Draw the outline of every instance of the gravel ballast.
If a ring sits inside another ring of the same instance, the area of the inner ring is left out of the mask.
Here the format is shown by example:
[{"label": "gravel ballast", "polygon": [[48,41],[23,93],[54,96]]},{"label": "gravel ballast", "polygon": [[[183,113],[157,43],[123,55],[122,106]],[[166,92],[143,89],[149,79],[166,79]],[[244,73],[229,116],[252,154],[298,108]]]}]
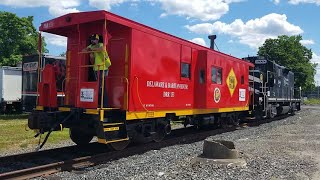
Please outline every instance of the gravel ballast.
[{"label": "gravel ballast", "polygon": [[[320,154],[318,153],[320,149],[320,106],[308,106],[294,116],[255,127],[243,128],[239,130],[212,136],[216,140],[229,140],[234,142],[238,151],[240,151],[241,157],[246,160],[247,164],[245,167],[238,167],[212,164],[194,161],[194,158],[202,153],[203,142],[199,142],[190,144],[181,144],[147,152],[109,162],[101,165],[70,172],[62,172],[46,177],[49,179],[146,179],[270,179],[274,180],[281,179],[312,179],[316,180],[320,179]],[[69,142],[64,142],[60,144],[52,146],[45,146],[47,148],[66,146],[73,144]],[[15,154],[6,152],[9,154]]]},{"label": "gravel ballast", "polygon": [[80,179],[275,179],[320,179],[320,154],[317,153],[320,148],[320,106],[319,108],[305,109],[290,117],[258,126],[245,128],[232,132],[225,133],[213,136],[216,139],[229,140],[234,142],[238,151],[240,151],[242,158],[246,159],[247,165],[244,167],[233,167],[197,162],[192,160],[202,153],[203,142],[199,142],[190,144],[181,144],[147,152],[143,154],[136,155],[112,161],[108,163],[72,172],[62,172],[53,175],[47,178]]}]

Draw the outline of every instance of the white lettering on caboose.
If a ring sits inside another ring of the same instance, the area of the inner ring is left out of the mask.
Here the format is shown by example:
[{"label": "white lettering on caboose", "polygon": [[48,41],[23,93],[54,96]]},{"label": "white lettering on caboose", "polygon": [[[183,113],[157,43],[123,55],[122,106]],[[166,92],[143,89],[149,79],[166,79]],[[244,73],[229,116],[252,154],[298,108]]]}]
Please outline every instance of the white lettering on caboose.
[{"label": "white lettering on caboose", "polygon": [[147,87],[154,88],[160,88],[171,89],[175,89],[188,90],[188,84],[181,84],[173,82],[169,82],[153,81],[147,81],[146,84]]}]

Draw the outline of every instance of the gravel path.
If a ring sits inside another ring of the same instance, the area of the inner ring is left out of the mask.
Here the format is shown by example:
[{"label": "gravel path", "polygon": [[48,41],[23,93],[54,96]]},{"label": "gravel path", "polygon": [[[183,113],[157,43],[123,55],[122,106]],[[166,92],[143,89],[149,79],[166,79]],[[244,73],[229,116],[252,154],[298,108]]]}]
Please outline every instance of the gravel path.
[{"label": "gravel path", "polygon": [[282,120],[272,122],[255,127],[244,128],[236,131],[213,136],[216,139],[230,140],[235,142],[236,148],[242,153],[242,157],[247,161],[247,167],[230,167],[199,163],[192,161],[193,158],[201,154],[203,142],[199,142],[190,144],[182,144],[164,148],[163,149],[150,151],[140,155],[135,155],[110,162],[106,164],[84,169],[80,171],[57,173],[47,178],[52,179],[115,179],[209,179],[269,179],[273,180],[284,179],[313,179],[315,180],[320,179],[320,154],[317,153],[320,149],[320,108],[304,109],[295,115]]}]

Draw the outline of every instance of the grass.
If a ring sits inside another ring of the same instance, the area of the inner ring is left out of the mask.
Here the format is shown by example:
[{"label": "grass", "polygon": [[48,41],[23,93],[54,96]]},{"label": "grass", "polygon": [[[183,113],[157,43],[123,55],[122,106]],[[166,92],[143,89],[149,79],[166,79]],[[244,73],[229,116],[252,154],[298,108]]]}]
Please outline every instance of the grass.
[{"label": "grass", "polygon": [[303,102],[307,105],[320,105],[320,99],[318,98],[311,98],[306,100]]},{"label": "grass", "polygon": [[14,120],[21,119],[25,120],[27,119],[29,114],[25,114],[27,113],[23,114],[0,114],[0,120]]},{"label": "grass", "polygon": [[[2,115],[0,117],[0,151],[12,151],[23,148],[36,147],[38,143],[39,139],[39,136],[38,138],[34,138],[35,133],[34,131],[29,129],[27,125],[27,120],[24,115]],[[69,134],[68,129],[64,129],[63,131],[56,131],[52,133],[51,134],[47,142],[49,144],[54,144],[59,142],[65,140],[69,139]],[[44,139],[45,135],[46,134],[42,135],[42,140]],[[12,120],[8,117],[11,116]]]}]

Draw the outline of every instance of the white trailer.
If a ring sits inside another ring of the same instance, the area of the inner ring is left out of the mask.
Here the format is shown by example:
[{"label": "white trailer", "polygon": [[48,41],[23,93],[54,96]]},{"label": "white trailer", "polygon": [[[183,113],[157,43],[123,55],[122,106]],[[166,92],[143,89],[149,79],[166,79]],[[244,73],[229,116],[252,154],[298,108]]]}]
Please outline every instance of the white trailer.
[{"label": "white trailer", "polygon": [[4,112],[10,112],[13,110],[17,111],[17,112],[21,111],[21,102],[22,94],[21,96],[22,86],[22,71],[21,67],[16,67],[2,66],[4,67],[0,67],[0,86],[1,94],[0,92],[1,111]]}]

